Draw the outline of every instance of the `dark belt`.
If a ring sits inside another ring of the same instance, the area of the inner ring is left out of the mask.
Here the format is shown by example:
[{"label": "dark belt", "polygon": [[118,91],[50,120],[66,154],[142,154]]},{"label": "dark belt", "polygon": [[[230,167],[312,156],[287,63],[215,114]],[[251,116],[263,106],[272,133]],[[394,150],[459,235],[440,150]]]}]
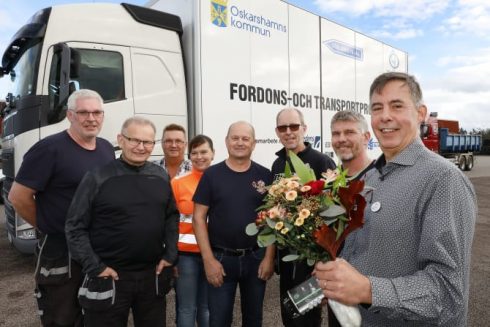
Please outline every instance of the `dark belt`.
[{"label": "dark belt", "polygon": [[250,248],[240,249],[233,249],[216,246],[212,246],[212,250],[218,253],[222,254],[226,256],[243,256],[248,255],[252,253],[258,249],[258,246]]}]

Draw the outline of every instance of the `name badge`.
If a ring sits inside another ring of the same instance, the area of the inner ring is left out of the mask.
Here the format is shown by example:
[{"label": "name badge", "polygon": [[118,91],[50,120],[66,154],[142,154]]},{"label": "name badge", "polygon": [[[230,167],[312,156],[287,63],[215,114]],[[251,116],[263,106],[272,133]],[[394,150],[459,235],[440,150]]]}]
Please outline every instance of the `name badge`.
[{"label": "name badge", "polygon": [[375,202],[371,205],[371,210],[372,212],[376,212],[380,210],[381,206],[380,202],[377,201]]}]

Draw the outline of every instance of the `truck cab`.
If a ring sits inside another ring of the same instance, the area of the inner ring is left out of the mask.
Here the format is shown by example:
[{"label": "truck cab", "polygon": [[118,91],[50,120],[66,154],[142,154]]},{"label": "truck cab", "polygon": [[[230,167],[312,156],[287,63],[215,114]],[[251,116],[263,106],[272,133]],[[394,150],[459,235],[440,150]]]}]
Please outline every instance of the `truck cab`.
[{"label": "truck cab", "polygon": [[[150,0],[146,8],[125,4],[91,3],[56,6],[39,11],[13,38],[3,57],[1,73],[12,81],[5,116],[5,128],[2,141],[4,149],[5,197],[9,191],[25,152],[40,139],[67,128],[65,100],[73,89],[90,88],[100,92],[105,101],[105,120],[100,136],[116,145],[116,136],[123,121],[133,115],[145,116],[154,122],[159,132],[169,123],[178,123],[187,129],[189,137],[201,133],[211,137],[216,145],[215,163],[228,157],[224,142],[229,124],[239,120],[249,121],[255,127],[256,145],[252,159],[269,168],[282,145],[275,132],[276,114],[285,107],[295,107],[303,112],[307,126],[305,140],[316,150],[334,157],[331,141],[330,120],[336,111],[349,110],[369,115],[369,85],[381,72],[392,71],[406,72],[408,68],[408,53],[280,0]],[[9,235],[15,245],[35,243],[35,230],[23,221],[7,201],[5,205]],[[373,159],[381,153],[378,142],[371,138],[367,148]],[[154,147],[155,159],[163,154],[160,147]]]},{"label": "truck cab", "polygon": [[428,149],[446,158],[458,166],[462,171],[471,171],[475,162],[474,152],[481,151],[481,135],[467,134],[459,133],[459,123],[456,121],[438,119],[438,112],[431,112],[426,122],[421,125],[421,137],[424,144]]},{"label": "truck cab", "polygon": [[[135,114],[149,118],[159,127],[174,121],[187,127],[187,104],[181,42],[182,26],[179,17],[146,8],[125,4],[120,5],[104,4],[76,4],[46,8],[36,13],[13,37],[2,58],[1,76],[10,80],[7,105],[3,112],[2,153],[3,171],[5,177],[3,190],[8,234],[9,239],[19,251],[32,254],[36,241],[36,230],[17,214],[8,200],[8,194],[26,151],[40,139],[66,129],[69,123],[66,118],[66,99],[76,89],[87,88],[98,91],[104,100],[105,117],[104,126],[100,135],[116,146],[116,136],[124,120]],[[161,147],[155,147],[153,156],[162,156]]]}]

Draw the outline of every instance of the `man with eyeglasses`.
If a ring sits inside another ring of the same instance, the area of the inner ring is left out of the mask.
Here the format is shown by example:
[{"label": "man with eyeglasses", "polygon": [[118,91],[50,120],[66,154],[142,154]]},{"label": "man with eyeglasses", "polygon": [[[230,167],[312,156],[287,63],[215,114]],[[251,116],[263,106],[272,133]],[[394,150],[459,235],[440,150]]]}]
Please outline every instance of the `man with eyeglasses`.
[{"label": "man with eyeglasses", "polygon": [[[280,140],[284,147],[276,153],[277,157],[272,166],[271,170],[275,179],[281,177],[284,173],[286,162],[289,161],[288,152],[290,150],[296,154],[302,161],[310,166],[314,171],[317,179],[321,179],[321,174],[329,169],[335,169],[336,165],[331,158],[313,149],[310,143],[304,141],[304,136],[307,129],[302,112],[295,108],[284,108],[276,115],[276,134]],[[282,305],[282,299],[287,295],[287,291],[301,283],[310,277],[314,267],[308,266],[306,262],[285,262],[281,259],[290,252],[286,249],[279,250],[276,256],[278,265],[277,269],[280,276],[281,315],[284,326],[299,326],[303,327],[312,326],[320,326],[322,321],[322,308],[318,307],[294,319],[290,317],[285,309]],[[289,167],[293,168],[291,162]]]},{"label": "man with eyeglasses", "polygon": [[169,124],[164,128],[162,138],[162,148],[164,153],[164,157],[159,164],[166,170],[170,177],[172,179],[177,176],[184,174],[192,170],[192,164],[190,160],[184,158],[185,151],[187,143],[186,140],[186,131],[181,125],[175,124]]},{"label": "man with eyeglasses", "polygon": [[117,139],[122,152],[121,157],[104,166],[86,174],[75,194],[67,215],[66,232],[69,249],[75,259],[81,262],[86,277],[80,291],[80,298],[85,314],[85,326],[127,326],[129,312],[131,308],[135,326],[165,326],[166,321],[165,304],[165,296],[170,288],[172,269],[163,269],[172,265],[177,257],[178,223],[179,215],[172,192],[168,174],[159,166],[147,161],[155,145],[155,125],[150,121],[141,117],[133,117],[126,120]]},{"label": "man with eyeglasses", "polygon": [[114,148],[108,141],[97,137],[104,121],[103,100],[97,92],[91,90],[84,89],[73,92],[68,99],[66,116],[71,125],[67,130],[44,138],[31,147],[26,154],[10,191],[9,200],[19,215],[39,231],[38,255],[35,274],[36,286],[35,295],[37,299],[42,326],[83,326],[82,312],[78,302],[77,295],[82,279],[81,266],[70,258],[64,231],[66,213],[77,187],[85,173],[89,170],[114,160]]}]

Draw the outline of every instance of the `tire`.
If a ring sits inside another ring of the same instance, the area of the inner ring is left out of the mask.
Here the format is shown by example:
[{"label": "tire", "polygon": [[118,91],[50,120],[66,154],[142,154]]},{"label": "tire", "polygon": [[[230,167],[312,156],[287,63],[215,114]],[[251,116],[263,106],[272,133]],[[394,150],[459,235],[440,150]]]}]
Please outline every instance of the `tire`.
[{"label": "tire", "polygon": [[467,171],[471,171],[474,165],[474,157],[470,155],[470,156],[467,157],[466,165],[465,170]]},{"label": "tire", "polygon": [[458,163],[458,167],[459,165],[460,170],[465,171],[466,169],[466,160],[465,156],[461,155],[459,158]]}]

